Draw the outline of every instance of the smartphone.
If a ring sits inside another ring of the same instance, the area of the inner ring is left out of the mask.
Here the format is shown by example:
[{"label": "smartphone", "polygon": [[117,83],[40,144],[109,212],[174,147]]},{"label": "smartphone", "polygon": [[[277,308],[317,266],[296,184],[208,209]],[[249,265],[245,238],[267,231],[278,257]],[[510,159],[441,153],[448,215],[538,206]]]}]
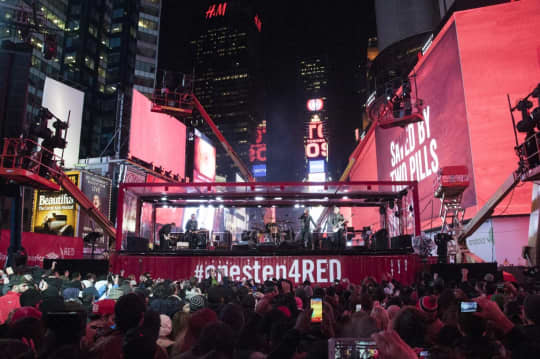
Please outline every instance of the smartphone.
[{"label": "smartphone", "polygon": [[7,267],[6,270],[7,275],[13,275],[14,273],[13,269],[11,268],[13,267]]},{"label": "smartphone", "polygon": [[430,351],[424,350],[422,351],[418,354],[419,358],[429,358],[429,352]]},{"label": "smartphone", "polygon": [[356,312],[360,312],[362,309],[362,305],[360,304],[356,304],[356,308],[355,310]]},{"label": "smartphone", "polygon": [[477,303],[473,301],[474,302],[461,302],[460,309],[461,312],[464,313],[468,313],[477,312],[478,310],[478,305]]},{"label": "smartphone", "polygon": [[322,299],[320,298],[312,298],[311,301],[311,307],[313,311],[312,310],[311,322],[314,323],[318,323],[322,322],[323,313],[322,304]]},{"label": "smartphone", "polygon": [[328,358],[333,359],[354,359],[358,358],[365,359],[372,359],[379,358],[379,352],[374,341],[369,338],[331,338],[328,342]]}]

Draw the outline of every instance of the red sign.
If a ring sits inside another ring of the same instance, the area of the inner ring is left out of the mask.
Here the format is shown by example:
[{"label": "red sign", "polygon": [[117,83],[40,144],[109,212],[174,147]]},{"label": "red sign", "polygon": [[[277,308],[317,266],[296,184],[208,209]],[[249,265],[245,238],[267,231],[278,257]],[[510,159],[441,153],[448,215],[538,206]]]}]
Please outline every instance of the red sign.
[{"label": "red sign", "polygon": [[195,136],[195,140],[194,169],[194,182],[214,182],[216,174],[216,148],[206,141],[199,136]]},{"label": "red sign", "polygon": [[[76,237],[69,237],[41,234],[30,232],[23,232],[22,237],[22,245],[28,254],[28,266],[42,266],[44,258],[55,259],[81,259],[83,256],[83,239]],[[10,233],[7,229],[0,231],[0,264],[3,266],[7,256],[7,252],[10,242]]]},{"label": "red sign", "polygon": [[256,162],[266,162],[267,160],[266,154],[267,146],[264,142],[264,137],[266,133],[266,124],[262,123],[257,128],[255,144],[251,144],[249,151],[249,159],[251,163]]},{"label": "red sign", "polygon": [[[426,220],[439,213],[440,201],[433,200],[435,174],[441,167],[454,166],[467,166],[469,174],[473,174],[470,140],[457,41],[455,29],[451,29],[445,33],[436,47],[432,48],[429,56],[416,71],[416,80],[418,91],[418,97],[424,101],[425,105],[423,112],[424,121],[418,122],[403,128],[383,129],[379,127],[376,130],[376,146],[378,165],[378,180],[409,181],[415,180],[419,182],[420,209],[422,220]],[[466,208],[475,205],[475,182],[471,177],[471,184],[465,192],[462,203]],[[430,202],[433,201],[433,210]]]},{"label": "red sign", "polygon": [[305,149],[306,157],[310,159],[325,158],[328,156],[328,143],[324,137],[323,124],[321,121],[313,121],[308,123],[308,137],[306,141],[306,147]]},{"label": "red sign", "polygon": [[311,99],[307,101],[307,109],[312,112],[319,111],[323,109],[323,100],[319,98],[315,99]]},{"label": "red sign", "polygon": [[213,17],[220,16],[224,16],[226,11],[227,3],[225,2],[226,3],[214,4],[210,5],[207,11],[206,12],[206,19],[209,19]]},{"label": "red sign", "polygon": [[133,274],[137,276],[145,272],[150,272],[155,278],[186,279],[194,276],[199,280],[206,278],[210,269],[222,269],[225,275],[236,281],[241,281],[252,278],[257,282],[273,278],[286,278],[297,284],[301,283],[306,280],[319,285],[330,285],[337,279],[348,279],[351,283],[358,284],[369,275],[379,280],[383,274],[389,274],[403,284],[409,284],[413,282],[421,264],[417,255],[408,255],[370,256],[241,256],[137,256],[128,256],[120,255],[111,259],[114,272],[118,273],[123,268],[127,275]]},{"label": "red sign", "polygon": [[262,28],[262,22],[259,17],[257,13],[254,18],[254,22],[259,32],[261,32]]}]

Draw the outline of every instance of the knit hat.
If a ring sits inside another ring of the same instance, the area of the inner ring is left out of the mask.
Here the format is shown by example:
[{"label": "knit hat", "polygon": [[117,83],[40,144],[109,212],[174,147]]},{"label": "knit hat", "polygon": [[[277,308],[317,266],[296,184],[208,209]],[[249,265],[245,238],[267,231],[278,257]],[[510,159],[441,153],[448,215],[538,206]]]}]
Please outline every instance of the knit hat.
[{"label": "knit hat", "polygon": [[14,324],[16,322],[21,319],[28,318],[30,318],[41,319],[42,315],[40,311],[33,307],[21,307],[16,309],[13,313],[10,321],[10,325]]},{"label": "knit hat", "polygon": [[421,297],[418,303],[418,309],[427,313],[432,313],[437,311],[438,307],[437,298],[433,296],[425,296]]},{"label": "knit hat", "polygon": [[535,294],[535,295],[530,294],[526,297],[524,301],[523,308],[524,306],[524,312],[527,318],[532,321],[537,325],[539,325],[540,323],[540,295]]},{"label": "knit hat", "polygon": [[161,337],[165,337],[169,335],[171,333],[172,329],[172,323],[171,319],[166,315],[162,314],[160,316],[160,325],[159,336]]},{"label": "knit hat", "polygon": [[193,313],[205,307],[205,299],[203,296],[199,295],[195,295],[189,299],[190,309],[191,312]]},{"label": "knit hat", "polygon": [[92,312],[101,316],[114,314],[114,310],[116,302],[112,299],[104,299],[99,301],[95,302],[92,308]]}]

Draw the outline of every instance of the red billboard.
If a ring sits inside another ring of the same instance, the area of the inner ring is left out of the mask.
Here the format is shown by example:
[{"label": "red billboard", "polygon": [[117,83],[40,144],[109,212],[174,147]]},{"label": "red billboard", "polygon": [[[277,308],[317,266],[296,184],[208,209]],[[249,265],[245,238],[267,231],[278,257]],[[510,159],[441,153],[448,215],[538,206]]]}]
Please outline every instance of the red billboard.
[{"label": "red billboard", "polygon": [[193,173],[194,182],[214,182],[216,174],[216,150],[214,146],[209,143],[197,130],[194,142],[194,175]]},{"label": "red billboard", "polygon": [[[389,129],[377,128],[375,133],[378,164],[378,180],[406,181],[415,180],[419,182],[419,202],[422,220],[430,219],[432,213],[439,214],[440,201],[434,201],[434,180],[438,169],[445,166],[466,165],[472,178],[473,175],[471,148],[468,128],[456,30],[454,24],[446,31],[432,50],[428,61],[424,61],[415,71],[418,97],[424,101],[425,106],[423,111],[424,121],[413,123],[404,128],[398,127]],[[476,204],[475,187],[471,177],[471,184],[464,194],[463,203],[466,208]],[[433,212],[431,205],[433,200]]]},{"label": "red billboard", "polygon": [[139,92],[133,89],[132,111],[131,117],[129,151],[130,156],[154,165],[156,167],[161,167],[166,171],[172,171],[172,175],[177,174],[182,178],[185,177],[186,128],[185,125],[173,117],[162,113],[151,112],[151,101]]}]

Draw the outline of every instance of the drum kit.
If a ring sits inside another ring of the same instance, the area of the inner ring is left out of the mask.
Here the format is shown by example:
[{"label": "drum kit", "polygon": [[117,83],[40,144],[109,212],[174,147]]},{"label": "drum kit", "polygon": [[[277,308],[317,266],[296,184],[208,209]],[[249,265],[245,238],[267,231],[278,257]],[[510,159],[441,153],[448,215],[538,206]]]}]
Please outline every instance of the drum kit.
[{"label": "drum kit", "polygon": [[242,236],[242,241],[247,241],[258,244],[263,243],[274,243],[277,247],[281,243],[287,240],[292,240],[296,237],[290,221],[277,221],[279,222],[274,222],[266,223],[263,228],[254,226],[251,231],[243,231]]}]

